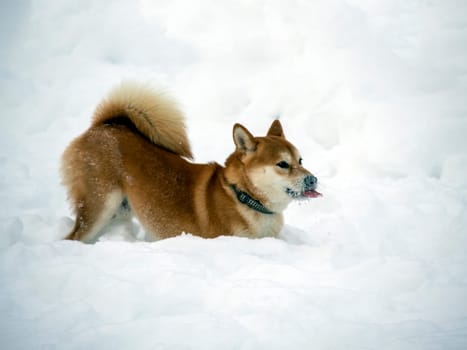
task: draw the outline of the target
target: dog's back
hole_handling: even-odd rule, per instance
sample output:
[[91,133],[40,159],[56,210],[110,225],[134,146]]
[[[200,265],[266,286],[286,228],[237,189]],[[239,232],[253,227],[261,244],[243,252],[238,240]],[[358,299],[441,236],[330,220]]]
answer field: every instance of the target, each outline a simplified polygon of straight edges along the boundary
[[[165,173],[159,169],[186,169],[187,161],[180,157],[193,158],[187,137],[183,115],[168,97],[147,87],[131,83],[124,83],[112,91],[107,98],[97,108],[90,128],[70,144],[63,154],[61,167],[63,182],[68,190],[68,195],[76,216],[75,226],[67,238],[92,241],[109,220],[118,213],[121,206],[126,200],[129,192],[133,192],[133,205],[138,205],[138,192],[149,192],[148,184],[138,183],[146,180],[158,187],[154,194],[168,192],[172,181],[180,180],[181,174],[174,170],[173,176],[161,178]],[[165,188],[160,188],[160,181],[166,182]],[[135,191],[127,191],[130,186]]]

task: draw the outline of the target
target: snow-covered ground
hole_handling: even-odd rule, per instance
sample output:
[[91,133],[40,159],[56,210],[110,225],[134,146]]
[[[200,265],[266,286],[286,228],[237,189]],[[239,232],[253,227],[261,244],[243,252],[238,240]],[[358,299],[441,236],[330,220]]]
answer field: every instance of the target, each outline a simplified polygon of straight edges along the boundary
[[[402,1],[335,0],[285,1],[161,1],[23,0],[0,4],[0,315],[0,349],[389,349],[467,349],[467,4],[464,0]],[[249,239],[228,237],[206,240],[188,235],[153,243],[128,241],[123,227],[113,226],[98,244],[90,245],[60,240],[73,224],[58,171],[60,154],[69,141],[88,127],[93,108],[112,86],[127,78],[139,79],[167,89],[178,100],[186,114],[196,161],[222,161],[233,149],[231,126],[240,121],[256,134],[264,134],[272,119],[280,115],[287,137],[299,147],[307,166],[321,180],[322,199],[291,205],[286,212],[286,224],[281,239]]]

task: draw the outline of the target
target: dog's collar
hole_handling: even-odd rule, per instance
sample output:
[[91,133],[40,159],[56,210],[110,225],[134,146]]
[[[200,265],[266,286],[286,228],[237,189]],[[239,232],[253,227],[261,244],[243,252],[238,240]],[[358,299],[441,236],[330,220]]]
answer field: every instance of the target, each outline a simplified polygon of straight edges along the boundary
[[266,214],[275,214],[264,206],[259,200],[255,199],[247,193],[238,189],[235,184],[231,184],[230,186],[233,190],[235,193],[237,198],[241,203],[246,205],[250,208],[261,213]]

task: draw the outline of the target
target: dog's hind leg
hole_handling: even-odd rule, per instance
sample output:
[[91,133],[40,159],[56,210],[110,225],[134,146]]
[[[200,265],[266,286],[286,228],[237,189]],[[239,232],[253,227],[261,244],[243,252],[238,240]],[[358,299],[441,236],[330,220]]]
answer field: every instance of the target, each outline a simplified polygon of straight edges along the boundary
[[88,196],[75,202],[76,218],[74,227],[66,238],[69,240],[79,240],[86,243],[91,243],[96,241],[103,229],[117,212],[121,205],[124,197],[120,191],[114,191],[105,196],[101,195]]

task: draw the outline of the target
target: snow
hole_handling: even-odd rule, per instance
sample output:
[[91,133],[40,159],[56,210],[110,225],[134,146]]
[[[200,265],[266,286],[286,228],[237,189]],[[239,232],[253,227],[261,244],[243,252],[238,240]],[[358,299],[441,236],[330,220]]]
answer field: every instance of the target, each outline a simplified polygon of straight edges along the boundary
[[[4,206],[0,214],[0,339],[1,349],[205,349],[467,349],[467,89],[467,7],[464,1],[368,1],[364,0],[300,1],[98,1],[22,1],[0,4],[0,199]],[[207,240],[187,235],[152,243],[137,241],[128,236],[128,227],[115,223],[95,246],[61,240],[73,224],[58,173],[60,156],[69,141],[87,128],[94,107],[112,87],[127,78],[148,81],[171,92],[185,112],[196,161],[223,161],[232,150],[231,127],[240,121],[255,134],[264,134],[275,116],[280,116],[287,137],[300,149],[305,164],[319,179],[322,198],[290,205],[285,214],[286,225],[279,239],[250,239],[229,237]],[[132,228],[140,239],[144,234],[135,221]]]

